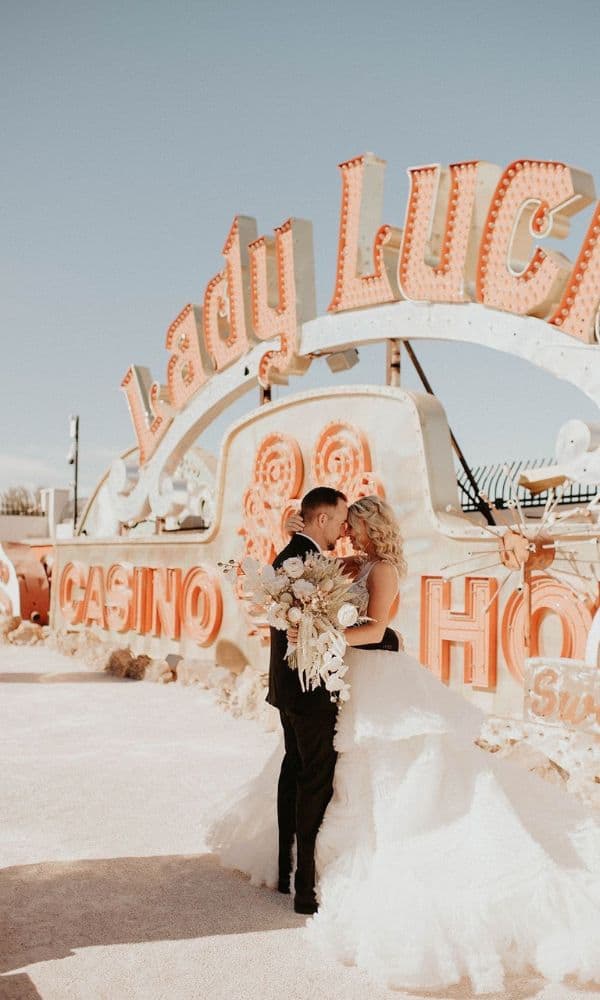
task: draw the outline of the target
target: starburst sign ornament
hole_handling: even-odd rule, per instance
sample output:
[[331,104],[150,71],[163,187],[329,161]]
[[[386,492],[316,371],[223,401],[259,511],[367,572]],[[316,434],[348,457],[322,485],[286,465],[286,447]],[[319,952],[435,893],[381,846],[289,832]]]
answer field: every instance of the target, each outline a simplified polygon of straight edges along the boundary
[[[526,659],[532,655],[531,625],[532,617],[532,592],[535,581],[534,574],[550,577],[576,592],[580,601],[592,607],[598,603],[600,577],[598,569],[600,562],[600,492],[587,504],[564,511],[558,511],[565,485],[570,482],[597,483],[600,472],[600,432],[579,421],[570,421],[559,432],[557,443],[557,464],[540,469],[525,470],[516,482],[508,467],[503,468],[511,483],[511,495],[505,510],[500,508],[485,494],[479,494],[495,513],[500,527],[504,529],[501,535],[488,526],[481,525],[487,536],[481,543],[494,541],[494,547],[479,547],[457,563],[443,565],[442,570],[447,579],[502,566],[509,572],[486,606],[486,611],[517,573],[519,580],[517,588],[525,609],[524,628],[524,650]],[[519,486],[535,493],[549,491],[541,519],[525,518],[517,492]],[[588,543],[591,549],[583,557],[572,547],[576,543]],[[466,563],[471,565],[451,573],[446,572]],[[482,566],[478,562],[483,556],[492,558]]]

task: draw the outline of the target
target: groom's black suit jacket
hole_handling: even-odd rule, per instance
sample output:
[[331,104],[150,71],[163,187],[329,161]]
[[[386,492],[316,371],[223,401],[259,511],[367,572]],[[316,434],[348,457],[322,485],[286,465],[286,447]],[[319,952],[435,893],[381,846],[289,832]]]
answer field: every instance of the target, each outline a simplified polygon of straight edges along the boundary
[[[269,685],[267,700],[270,704],[282,711],[301,715],[322,712],[334,713],[337,707],[331,702],[329,694],[324,688],[318,688],[313,691],[302,692],[297,671],[290,668],[285,656],[287,645],[287,635],[286,631],[270,628],[271,643],[270,652]],[[286,559],[294,557],[304,558],[310,553],[319,551],[317,546],[308,537],[296,533],[285,548],[278,554],[273,563],[273,568],[278,569]]]

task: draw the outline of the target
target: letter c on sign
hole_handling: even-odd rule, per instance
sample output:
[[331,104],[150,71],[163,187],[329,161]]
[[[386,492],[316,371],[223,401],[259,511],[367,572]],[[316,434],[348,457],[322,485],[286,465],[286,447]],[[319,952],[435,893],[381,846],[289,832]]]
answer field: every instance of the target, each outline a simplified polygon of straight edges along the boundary
[[[70,625],[80,624],[83,620],[84,596],[87,575],[86,568],[79,562],[68,562],[64,567],[61,574],[59,589],[59,603],[63,618]],[[75,592],[79,590],[79,597]]]
[[219,632],[222,620],[222,596],[218,581],[206,568],[199,566],[193,568],[187,573],[183,583],[181,597],[181,612],[183,636],[193,640],[203,647],[211,645],[215,640]]

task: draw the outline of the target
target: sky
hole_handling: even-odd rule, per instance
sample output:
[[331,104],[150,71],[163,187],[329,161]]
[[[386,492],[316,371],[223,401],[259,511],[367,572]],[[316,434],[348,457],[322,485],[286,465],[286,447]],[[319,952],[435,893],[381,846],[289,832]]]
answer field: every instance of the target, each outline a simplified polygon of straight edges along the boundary
[[[0,102],[2,206],[0,252],[0,490],[13,485],[65,485],[71,476],[67,463],[69,414],[80,416],[80,493],[88,491],[114,458],[135,442],[120,381],[131,363],[149,366],[156,379],[166,379],[165,330],[186,302],[201,302],[207,281],[222,268],[221,249],[235,214],[254,215],[262,234],[292,215],[313,221],[319,314],[325,312],[334,284],[340,190],[338,163],[369,150],[387,161],[384,221],[402,227],[407,193],[406,167],[476,158],[504,165],[518,157],[559,159],[589,171],[600,186],[598,39],[600,35],[600,5],[594,0],[547,0],[378,2],[194,2],[38,2],[4,0],[0,7]],[[440,343],[414,345],[468,460],[474,465],[514,458],[551,457],[558,429],[569,418],[597,420],[597,408],[578,391],[519,360],[487,349]],[[383,382],[383,348],[370,346],[345,381]],[[236,404],[201,441],[216,452],[227,424],[258,402],[252,393]],[[287,392],[342,381],[319,362]],[[572,234],[560,248],[574,259],[592,209],[574,219]],[[418,387],[405,362],[404,385]]]

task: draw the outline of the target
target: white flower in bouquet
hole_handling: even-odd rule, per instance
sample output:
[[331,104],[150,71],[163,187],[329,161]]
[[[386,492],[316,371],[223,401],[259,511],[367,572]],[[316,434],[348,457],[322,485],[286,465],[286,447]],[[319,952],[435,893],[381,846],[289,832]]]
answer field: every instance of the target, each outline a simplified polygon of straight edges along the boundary
[[305,565],[304,560],[298,557],[291,557],[283,562],[282,567],[286,575],[293,580],[298,580],[304,575]]
[[269,580],[267,583],[268,590],[273,596],[278,598],[291,596],[285,593],[286,590],[289,586],[289,579],[285,576],[276,576],[273,580]]
[[328,633],[328,647],[332,654],[340,658],[342,658],[346,648],[346,642],[342,635],[337,630],[330,636]]
[[284,611],[276,604],[272,604],[267,610],[267,621],[269,625],[276,629],[285,631],[290,626]]
[[[258,561],[251,557],[245,557],[239,565],[239,566],[244,576],[251,579],[262,575],[267,567],[261,565]],[[232,564],[234,560],[230,560],[228,565]]]
[[287,618],[289,622],[293,625],[297,625],[302,619],[304,613],[297,606],[293,606],[289,608],[287,614]]
[[260,570],[260,574],[261,578],[264,582],[269,583],[275,581],[277,575],[275,570],[273,566],[269,564],[264,564]]
[[347,685],[342,676],[338,673],[334,673],[327,678],[326,685],[327,690],[335,692],[342,692]]
[[292,591],[295,597],[301,600],[310,598],[316,591],[315,585],[308,580],[304,579],[297,579],[292,586]]
[[332,672],[339,676],[343,676],[347,670],[346,666],[343,662],[342,657],[338,655],[335,652],[331,651],[323,658],[323,663],[327,670]]
[[342,628],[346,628],[354,626],[357,622],[359,616],[357,607],[353,604],[346,602],[339,609],[337,613],[337,621]]

